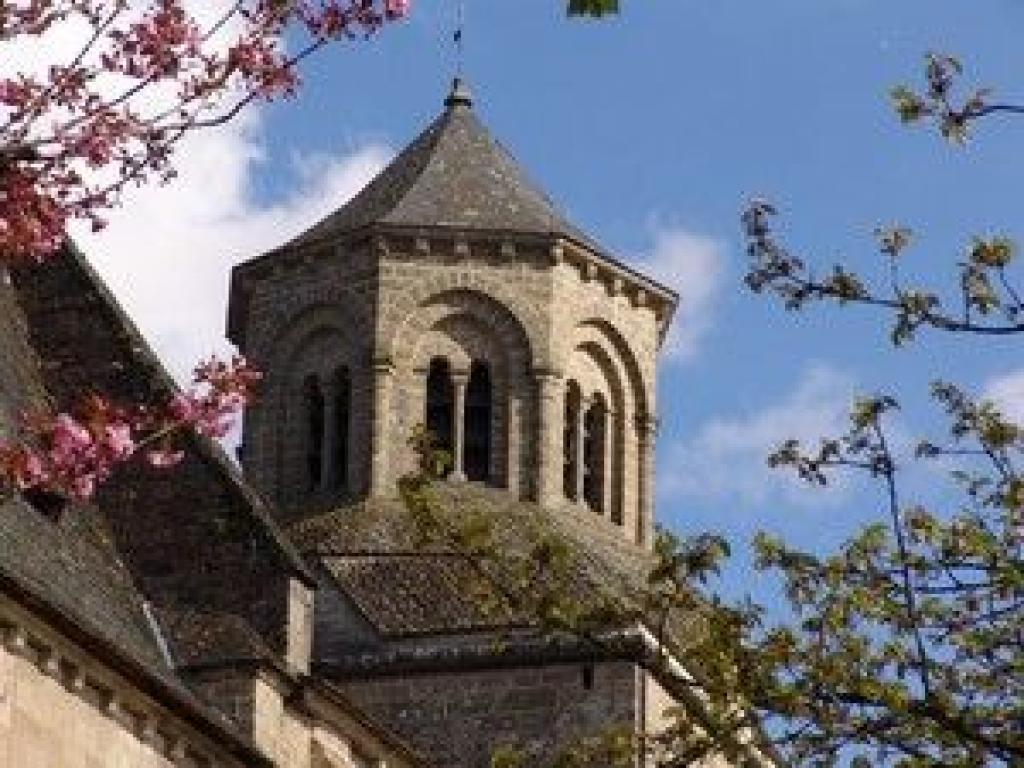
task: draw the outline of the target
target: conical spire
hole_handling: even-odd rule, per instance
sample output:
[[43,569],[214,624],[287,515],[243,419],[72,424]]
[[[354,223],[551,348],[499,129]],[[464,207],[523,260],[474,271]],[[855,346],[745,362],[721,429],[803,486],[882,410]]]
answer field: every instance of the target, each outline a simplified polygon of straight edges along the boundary
[[472,107],[472,94],[462,78],[456,77],[444,102],[445,111],[349,202],[290,243],[294,246],[375,225],[421,228],[447,227],[466,232],[474,230],[515,232],[525,234],[562,235],[590,245],[590,240],[567,220],[542,191],[531,183],[516,161],[487,130]]

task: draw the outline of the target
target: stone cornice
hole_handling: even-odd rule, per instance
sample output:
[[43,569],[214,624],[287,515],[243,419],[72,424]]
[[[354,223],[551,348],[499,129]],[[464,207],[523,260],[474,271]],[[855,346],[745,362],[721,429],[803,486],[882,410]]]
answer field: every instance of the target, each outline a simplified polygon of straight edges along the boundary
[[546,253],[550,265],[569,264],[579,270],[581,280],[603,283],[610,296],[625,295],[634,307],[649,307],[657,318],[660,337],[664,337],[679,302],[679,296],[674,290],[645,275],[592,244],[578,241],[561,234],[542,235],[510,231],[466,230],[444,227],[410,227],[379,224],[326,239],[276,249],[237,266],[232,272],[228,322],[228,337],[244,346],[243,328],[251,281],[315,262],[314,254],[328,255],[342,249],[357,249],[367,247],[379,258],[394,258],[400,251],[414,258],[446,253],[457,259],[472,258],[473,245],[488,244],[502,259],[517,259],[530,250]]

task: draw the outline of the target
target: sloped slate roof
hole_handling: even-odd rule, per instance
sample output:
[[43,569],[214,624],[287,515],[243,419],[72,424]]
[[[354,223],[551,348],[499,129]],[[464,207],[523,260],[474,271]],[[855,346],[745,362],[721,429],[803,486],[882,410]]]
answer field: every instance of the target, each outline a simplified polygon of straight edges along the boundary
[[58,521],[51,521],[20,500],[12,500],[0,505],[0,573],[26,591],[45,601],[61,612],[73,617],[85,628],[96,633],[160,676],[169,675],[170,669],[161,652],[142,608],[143,601],[102,529],[94,508],[78,508],[66,514]]
[[445,227],[462,230],[500,231],[542,235],[559,234],[588,243],[584,234],[566,220],[547,196],[529,181],[510,153],[492,136],[473,111],[468,94],[458,82],[446,103],[446,110],[359,193],[343,207],[288,244],[295,246],[376,224],[406,227]]
[[176,663],[187,668],[231,662],[273,659],[275,655],[249,623],[239,616],[200,608],[186,608],[166,604],[159,607],[158,614],[162,631],[173,654]]
[[[393,640],[418,636],[524,628],[532,621],[511,607],[498,587],[485,594],[467,594],[467,584],[479,590],[480,578],[472,579],[466,561],[439,547],[424,547],[416,539],[413,525],[400,500],[370,499],[297,521],[287,530],[300,550],[323,566],[341,590],[383,638]],[[506,491],[476,485],[438,483],[434,490],[455,515],[484,513],[493,523],[493,542],[505,552],[525,554],[533,544],[533,531],[553,531],[570,547],[571,567],[566,587],[584,598],[602,593],[627,604],[643,585],[652,563],[651,554],[627,542],[616,527],[588,511],[568,505],[551,511],[532,503],[519,501]],[[338,646],[324,637],[323,648]],[[486,610],[480,607],[483,600],[490,604]]]
[[469,592],[466,585],[479,586],[470,563],[457,557],[442,553],[420,555],[412,554],[387,555],[323,556],[321,562],[365,617],[369,617],[376,630],[386,636],[395,637],[438,632],[467,632],[510,625],[527,625],[528,618],[517,615],[493,589],[487,589],[487,598],[500,601],[499,615],[484,609],[480,595]]
[[[242,481],[220,448],[210,441],[191,437],[186,463],[174,471],[174,478],[134,464],[121,470],[87,509],[71,508],[55,523],[18,499],[0,509],[0,573],[30,589],[41,600],[63,610],[84,627],[98,627],[112,644],[147,661],[157,674],[167,667],[156,646],[151,625],[141,612],[142,594],[151,602],[151,613],[161,625],[175,665],[184,665],[228,658],[277,657],[269,647],[280,639],[253,625],[250,594],[265,595],[266,613],[286,614],[270,603],[285,598],[269,592],[263,582],[271,573],[313,580],[301,558],[271,520],[263,503]],[[72,245],[43,265],[15,271],[12,280],[0,286],[0,432],[10,431],[25,407],[50,402],[66,408],[86,393],[100,392],[120,402],[144,402],[172,391],[173,381],[85,259]],[[257,560],[239,550],[239,539],[261,549]],[[221,593],[239,595],[234,602],[216,597]],[[191,503],[201,496],[207,508]],[[195,549],[197,541],[205,542],[201,552]],[[228,528],[218,536],[217,524]]]
[[[18,497],[0,500],[0,575],[88,627],[136,658],[156,674],[164,675],[168,669],[142,610],[142,599],[120,561],[95,507],[81,505],[55,521],[45,517]],[[13,286],[6,284],[0,286],[0,438],[12,438],[21,412],[44,404],[47,397],[40,362],[29,340],[29,324]]]

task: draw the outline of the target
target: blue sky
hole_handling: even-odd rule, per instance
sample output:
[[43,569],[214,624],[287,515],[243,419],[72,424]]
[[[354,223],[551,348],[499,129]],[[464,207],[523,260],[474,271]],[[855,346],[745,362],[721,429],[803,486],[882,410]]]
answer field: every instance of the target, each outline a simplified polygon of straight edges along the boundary
[[[684,296],[688,353],[665,362],[660,381],[659,518],[684,534],[714,527],[742,544],[757,527],[775,530],[808,547],[832,544],[876,511],[872,497],[853,488],[808,495],[763,468],[768,445],[794,430],[807,436],[841,425],[840,412],[853,391],[889,390],[908,401],[898,427],[908,438],[940,427],[933,410],[920,402],[931,379],[952,377],[979,390],[999,385],[1024,409],[1024,363],[1010,342],[975,343],[926,333],[910,350],[889,347],[884,319],[869,313],[818,309],[798,317],[741,287],[744,259],[737,216],[751,195],[767,195],[781,207],[788,241],[827,267],[839,258],[871,272],[880,265],[870,234],[876,225],[903,222],[919,234],[907,267],[930,280],[946,279],[972,233],[1020,235],[1019,200],[1024,180],[1023,123],[988,123],[967,149],[954,150],[929,133],[900,127],[887,103],[886,91],[897,82],[918,81],[924,52],[935,49],[962,55],[972,78],[1022,99],[1024,5],[1007,0],[759,0],[624,0],[620,18],[596,22],[565,20],[561,0],[467,1],[466,71],[484,121],[570,216],[624,260],[660,269]],[[186,163],[181,187],[170,197],[132,200],[107,234],[91,243],[101,268],[172,361],[192,359],[216,341],[229,264],[285,239],[303,223],[304,206],[346,195],[436,116],[454,68],[450,42],[455,0],[415,0],[412,18],[370,41],[340,45],[310,61],[300,97],[256,112],[224,136],[203,139]],[[136,244],[140,226],[170,229],[150,239],[168,265],[141,277],[117,261]],[[194,280],[188,299],[166,299],[165,280]],[[936,476],[918,473],[915,486],[935,496]],[[181,250],[215,254],[183,269]],[[176,226],[163,216],[168,198],[180,214]],[[733,585],[744,585],[745,558],[738,558]],[[169,254],[161,252],[157,240],[180,243]]]

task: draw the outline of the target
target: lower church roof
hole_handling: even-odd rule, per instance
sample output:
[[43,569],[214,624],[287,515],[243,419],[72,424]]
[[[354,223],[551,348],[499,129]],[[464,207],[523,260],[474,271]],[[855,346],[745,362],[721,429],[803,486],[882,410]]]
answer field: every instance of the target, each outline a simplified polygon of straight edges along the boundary
[[[327,574],[334,587],[345,595],[386,644],[417,638],[527,630],[536,625],[536,618],[515,605],[515,597],[502,582],[501,575],[491,571],[482,579],[474,564],[461,555],[443,547],[418,543],[411,518],[399,499],[369,499],[304,518],[286,529],[298,548]],[[559,509],[546,509],[534,503],[519,501],[506,491],[473,483],[438,483],[433,488],[440,501],[456,515],[481,515],[491,522],[493,541],[506,557],[527,557],[538,535],[554,534],[568,546],[568,571],[559,585],[583,601],[601,595],[617,603],[627,615],[633,609],[653,563],[652,554],[624,540],[618,526],[570,503]],[[345,638],[318,637],[315,646],[328,658],[347,648]],[[676,616],[677,627],[696,621],[693,616]]]

